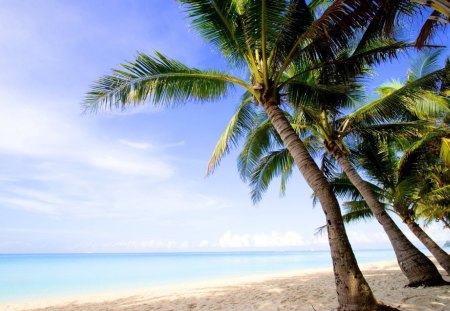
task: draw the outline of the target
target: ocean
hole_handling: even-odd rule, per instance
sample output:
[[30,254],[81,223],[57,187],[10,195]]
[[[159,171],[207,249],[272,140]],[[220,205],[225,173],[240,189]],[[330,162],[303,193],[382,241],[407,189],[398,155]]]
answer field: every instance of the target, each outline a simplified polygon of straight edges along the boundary
[[[9,303],[22,301],[116,291],[175,284],[219,279],[227,277],[283,272],[305,269],[331,267],[330,253],[326,251],[290,251],[288,252],[243,252],[199,253],[154,253],[132,254],[6,254],[0,255],[0,303]],[[395,255],[392,250],[361,250],[355,252],[359,264],[395,259]]]

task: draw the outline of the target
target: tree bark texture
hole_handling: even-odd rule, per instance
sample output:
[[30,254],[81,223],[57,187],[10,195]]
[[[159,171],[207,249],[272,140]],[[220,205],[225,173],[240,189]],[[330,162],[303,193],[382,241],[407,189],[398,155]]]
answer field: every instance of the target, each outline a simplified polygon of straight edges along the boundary
[[326,217],[328,236],[332,259],[339,305],[339,310],[353,311],[376,310],[380,307],[377,302],[368,284],[364,278],[358,266],[346,233],[341,214],[338,202],[327,180],[313,159],[285,116],[283,111],[275,104],[266,103],[262,105],[272,124],[281,138],[284,144],[289,151],[301,173],[318,198]]
[[446,284],[436,267],[429,258],[419,251],[407,238],[387,213],[384,207],[378,200],[376,195],[370,187],[361,177],[346,156],[337,152],[334,156],[349,179],[361,194],[375,217],[382,226],[388,237],[391,243],[397,258],[398,263],[402,271],[407,278],[409,282],[408,286],[414,287],[421,286],[433,286]]
[[447,273],[447,275],[450,275],[450,255],[441,248],[418,224],[409,217],[404,217],[404,222],[413,233],[427,248],[430,252],[436,259],[440,265]]

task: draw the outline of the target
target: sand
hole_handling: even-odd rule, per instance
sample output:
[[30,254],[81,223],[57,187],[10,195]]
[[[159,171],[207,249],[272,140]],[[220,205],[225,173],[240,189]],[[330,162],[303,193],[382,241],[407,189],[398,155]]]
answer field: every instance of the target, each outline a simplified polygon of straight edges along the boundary
[[[210,282],[159,288],[151,288],[130,292],[112,293],[92,296],[28,302],[12,305],[0,305],[0,310],[67,311],[104,311],[191,310],[256,310],[279,311],[283,310],[310,311],[334,310],[337,306],[337,302],[333,277],[330,269],[297,271],[287,274],[250,276]],[[404,288],[407,281],[400,271],[395,261],[387,261],[374,264],[362,265],[361,268],[374,293],[378,299],[388,305],[410,311],[450,310],[450,286],[427,288]],[[450,277],[443,277],[449,281]]]

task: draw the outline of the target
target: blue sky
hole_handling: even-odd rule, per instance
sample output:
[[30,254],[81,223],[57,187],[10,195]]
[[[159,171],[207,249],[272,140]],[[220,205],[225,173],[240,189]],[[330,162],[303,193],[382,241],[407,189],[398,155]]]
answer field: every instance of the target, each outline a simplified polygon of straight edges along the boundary
[[[235,153],[230,154],[211,177],[205,178],[206,165],[217,140],[238,104],[239,89],[222,101],[206,104],[190,104],[168,109],[160,109],[144,106],[122,112],[103,112],[93,115],[82,114],[81,101],[93,81],[121,63],[132,59],[138,51],[152,53],[155,49],[190,66],[228,69],[226,63],[216,51],[192,31],[179,6],[175,1],[98,0],[94,1],[71,1],[37,0],[31,1],[1,0],[0,13],[0,185],[0,253],[35,252],[116,252],[296,249],[328,249],[326,238],[314,236],[315,229],[323,224],[324,220],[320,207],[312,208],[311,192],[299,175],[294,174],[285,197],[280,199],[276,182],[259,205],[253,207],[249,195],[249,189],[240,179],[236,170]],[[390,247],[376,222],[348,226],[349,235],[355,248]],[[373,78],[372,85],[393,77],[403,78],[407,56],[401,62],[380,68],[387,74],[379,74]],[[447,238],[439,226],[432,226],[429,231],[440,242]]]

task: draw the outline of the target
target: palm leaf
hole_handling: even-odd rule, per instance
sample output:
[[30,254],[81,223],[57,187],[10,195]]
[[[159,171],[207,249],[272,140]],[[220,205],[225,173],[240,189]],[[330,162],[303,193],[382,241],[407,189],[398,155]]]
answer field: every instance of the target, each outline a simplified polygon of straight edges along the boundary
[[435,96],[429,91],[435,91],[439,82],[448,70],[444,68],[427,75],[415,81],[409,83],[398,89],[391,92],[387,95],[364,106],[349,115],[347,119],[352,123],[360,123],[364,122],[375,123],[379,123],[394,120],[403,120],[408,116],[411,118],[418,113],[435,114],[440,114],[449,111],[449,107],[447,101],[443,98],[437,101],[426,100],[431,96]]
[[392,198],[389,199],[392,201],[393,206],[395,206],[397,210],[402,210],[406,212],[412,203],[416,202],[418,200],[419,196],[420,189],[422,185],[420,180],[419,180],[417,174],[416,176],[411,170],[408,175],[400,176],[393,192]]
[[273,79],[277,85],[285,71],[291,63],[299,61],[296,57],[300,55],[303,61],[307,61],[314,64],[334,59],[338,52],[344,48],[348,47],[357,30],[363,27],[373,18],[378,6],[378,2],[369,0],[364,1],[360,0],[338,0],[328,7],[326,11],[304,32],[299,35],[289,52],[281,57],[282,64],[276,77]]
[[252,172],[250,179],[251,193],[252,202],[256,203],[262,199],[262,194],[267,190],[270,183],[272,179],[283,174],[286,175],[290,175],[294,162],[288,150],[286,149],[280,149],[282,150],[272,151],[267,155],[261,158],[257,165]]
[[425,44],[429,42],[436,32],[440,26],[441,24],[436,20],[440,17],[441,13],[435,10],[429,15],[429,16],[421,28],[415,44],[418,49],[423,48]]
[[229,0],[177,0],[182,3],[188,16],[192,21],[193,27],[209,42],[215,46],[230,60],[235,64],[239,64],[250,57],[246,48],[247,43],[239,21],[241,14],[245,7],[245,3],[241,1]]
[[102,77],[93,85],[90,92],[88,92],[84,102],[87,109],[110,108],[116,107],[124,108],[128,105],[141,103],[151,98],[154,104],[180,103],[189,100],[208,101],[223,97],[234,83],[238,84],[246,88],[251,89],[244,81],[226,74],[212,70],[206,71],[194,68],[190,68],[177,61],[169,59],[157,52],[155,57],[139,54],[134,62],[122,65],[123,70],[114,70],[112,75]]
[[373,213],[372,212],[365,201],[361,200],[362,201],[350,201],[343,203],[343,206],[344,212],[342,216],[345,223],[350,223],[360,221],[362,220],[367,221],[367,220],[372,218],[373,217]]
[[450,166],[450,139],[448,138],[443,137],[442,139],[441,137],[441,141],[440,158],[447,164],[445,165]]
[[439,69],[439,58],[441,54],[441,50],[434,51],[430,50],[421,53],[414,59],[410,65],[410,68],[408,72],[408,77],[407,82],[411,82],[419,79]]
[[448,130],[444,129],[436,129],[432,131],[425,134],[422,138],[418,140],[413,144],[406,150],[404,152],[398,162],[395,170],[397,173],[397,177],[399,180],[403,179],[403,176],[408,176],[413,171],[420,168],[421,163],[419,160],[421,156],[430,158],[433,153],[432,150],[436,149],[435,155],[439,152],[439,146],[443,138],[449,135]]
[[298,105],[304,105],[320,107],[323,109],[332,109],[340,107],[345,107],[349,105],[348,103],[353,103],[353,96],[357,96],[358,89],[354,85],[344,84],[337,85],[329,84],[324,84],[291,80],[286,87],[286,89],[289,95],[289,101],[294,107],[298,107]]
[[238,157],[238,170],[242,179],[245,181],[251,176],[254,169],[257,165],[263,155],[267,152],[269,152],[278,146],[277,140],[273,138],[277,135],[274,128],[268,120],[263,120],[262,122],[254,126],[251,131],[249,131],[243,148]]
[[250,102],[253,98],[251,94],[247,93],[243,96],[241,105],[238,108],[236,112],[230,120],[224,131],[218,141],[208,164],[207,175],[212,174],[215,168],[219,165],[222,158],[225,154],[229,153],[231,147],[235,147],[240,139],[252,128],[255,116],[254,106]]
[[275,51],[272,60],[272,66],[274,70],[280,66],[283,59],[291,50],[296,42],[298,36],[307,30],[309,26],[313,23],[314,17],[310,8],[307,4],[305,0],[299,0],[297,1],[291,1],[287,11],[284,25],[275,42]]
[[373,124],[366,125],[362,124],[361,126],[352,128],[343,128],[341,132],[345,135],[352,133],[356,133],[359,135],[366,135],[374,137],[378,139],[401,140],[415,138],[421,135],[425,132],[430,130],[433,128],[433,124],[427,121],[423,120],[417,120],[419,121],[401,122],[394,122],[382,124],[378,124],[372,125]]

